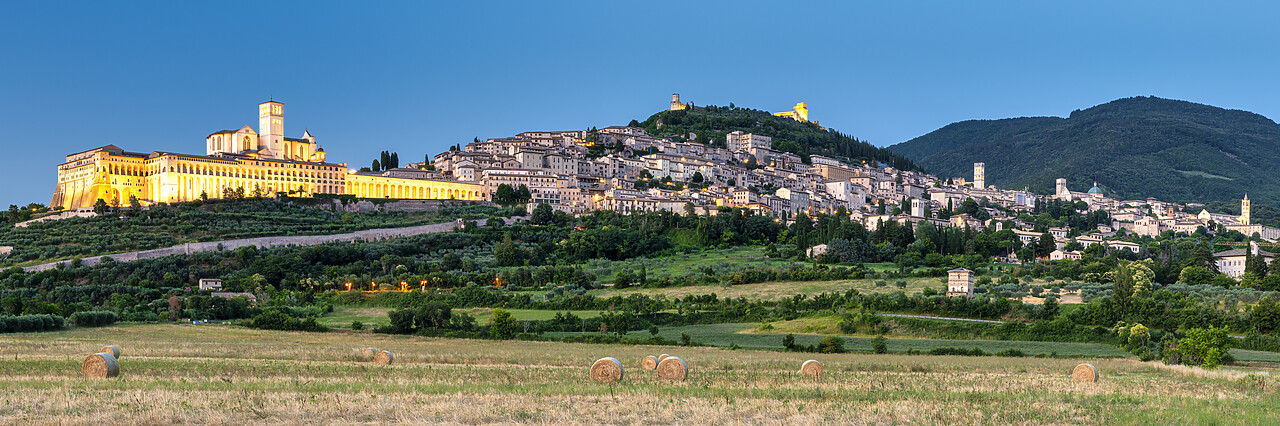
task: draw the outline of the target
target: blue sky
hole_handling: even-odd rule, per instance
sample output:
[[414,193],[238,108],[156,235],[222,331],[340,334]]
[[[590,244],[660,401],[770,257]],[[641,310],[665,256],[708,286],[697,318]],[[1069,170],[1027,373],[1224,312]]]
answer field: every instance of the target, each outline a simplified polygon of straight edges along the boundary
[[12,2],[0,3],[0,56],[0,182],[0,204],[48,203],[56,181],[56,168],[66,154],[113,143],[127,150],[203,153],[205,136],[216,130],[256,124],[256,104],[270,97],[285,103],[285,136],[297,137],[308,128],[328,151],[330,160],[363,167],[382,150],[397,151],[406,163],[472,139],[507,136],[521,131],[574,129],[627,123],[663,109],[674,91],[696,104],[736,105],[776,111],[807,101],[813,119],[878,145],[896,144],[958,120],[1065,114],[1117,98],[1140,95],[1175,98],[1280,117],[1280,94],[1276,91],[1278,34],[1273,22],[1280,6],[1262,2],[943,2],[487,2]]

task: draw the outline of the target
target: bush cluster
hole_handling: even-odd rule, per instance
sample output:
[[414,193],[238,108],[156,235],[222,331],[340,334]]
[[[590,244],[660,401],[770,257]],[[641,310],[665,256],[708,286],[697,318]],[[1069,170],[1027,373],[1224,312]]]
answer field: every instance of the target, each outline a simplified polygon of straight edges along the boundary
[[113,324],[119,320],[119,316],[114,311],[97,310],[99,311],[83,311],[72,314],[70,318],[72,324],[78,327],[96,327],[109,325]]
[[33,315],[11,316],[0,317],[0,332],[12,333],[19,332],[34,332],[54,330],[63,328],[65,321],[63,317],[54,315],[42,314],[40,315]]

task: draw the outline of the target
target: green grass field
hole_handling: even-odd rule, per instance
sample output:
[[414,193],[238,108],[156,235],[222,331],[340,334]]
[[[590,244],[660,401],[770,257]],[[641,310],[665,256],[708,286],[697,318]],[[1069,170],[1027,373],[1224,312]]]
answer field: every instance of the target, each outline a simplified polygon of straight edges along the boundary
[[[608,287],[588,292],[599,297],[623,296],[631,294],[644,294],[650,296],[660,296],[675,298],[697,295],[715,294],[720,297],[758,299],[773,299],[788,298],[798,294],[815,295],[823,293],[844,293],[851,289],[855,289],[864,294],[902,292],[909,294],[920,293],[926,286],[941,291],[945,291],[945,286],[939,277],[905,277],[886,279],[871,278],[827,281],[799,281],[771,282],[728,286],[720,285],[704,285],[658,288],[644,288],[634,287],[618,290]],[[1034,280],[1029,285],[1044,285],[1048,283],[1041,280]],[[902,288],[897,285],[899,281],[906,282]],[[877,284],[882,281],[885,285]]]
[[[1114,346],[1098,343],[1038,342],[1018,341],[918,339],[902,338],[889,338],[888,343],[889,352],[926,351],[939,347],[979,348],[992,353],[1012,348],[1020,349],[1030,356],[1055,354],[1066,357],[1127,357],[1131,355]],[[755,332],[756,323],[728,323],[722,324],[661,328],[658,336],[679,341],[682,333],[688,333],[693,341],[713,346],[726,347],[736,345],[743,348],[764,349],[783,349],[782,340],[785,334]],[[845,349],[853,351],[872,352],[871,337],[842,337],[845,341]],[[795,334],[796,343],[800,345],[815,345],[826,335],[810,334]],[[628,337],[647,338],[650,332],[641,330],[628,333]],[[554,336],[573,335],[582,333],[547,333]]]
[[[385,325],[388,321],[387,313],[393,308],[384,307],[338,306],[333,312],[322,317],[318,318],[318,322],[331,328],[350,329],[353,321],[361,321],[366,328],[372,329],[373,325]],[[548,320],[554,317],[558,311],[518,309],[508,309],[517,320]],[[486,324],[492,316],[492,308],[471,308],[469,309],[454,309],[453,313],[462,313],[474,316],[479,324]],[[581,318],[592,318],[600,316],[600,312],[595,310],[584,310],[582,311],[569,311]]]
[[[260,331],[230,326],[130,325],[0,337],[0,424],[102,423],[125,424],[203,423],[207,424],[460,423],[616,424],[661,423],[750,424],[804,423],[1045,424],[1271,424],[1280,416],[1280,382],[1269,376],[1250,375],[1232,368],[1209,372],[1188,368],[1168,368],[1131,359],[1062,359],[853,354],[811,354],[690,347],[636,346],[444,339],[343,332],[317,333]],[[80,360],[108,342],[122,347],[120,378],[92,379],[80,375]],[[688,381],[670,383],[636,367],[642,356],[662,353],[682,356],[691,367]],[[626,367],[624,380],[613,385],[593,383],[586,374],[592,361],[605,356],[619,357]],[[1069,372],[1080,362],[1092,362],[1103,373],[1099,383],[1071,383]],[[372,364],[358,354],[364,346],[393,351],[396,363],[384,366]],[[794,371],[809,358],[824,362],[827,374],[819,380],[801,377]]]

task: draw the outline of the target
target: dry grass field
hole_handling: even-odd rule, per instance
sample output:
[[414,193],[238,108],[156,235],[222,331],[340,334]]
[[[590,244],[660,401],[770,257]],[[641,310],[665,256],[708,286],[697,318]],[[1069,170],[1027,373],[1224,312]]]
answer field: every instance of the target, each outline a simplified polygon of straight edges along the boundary
[[[0,424],[101,423],[146,424],[195,423],[218,424],[447,423],[688,423],[711,424],[764,423],[914,423],[937,424],[1195,423],[1266,424],[1280,420],[1280,382],[1273,378],[1228,371],[1205,373],[1197,369],[1163,368],[1133,360],[1091,360],[1102,372],[1101,382],[1088,384],[1071,383],[1070,371],[1083,360],[851,354],[824,355],[717,349],[438,339],[345,332],[319,333],[270,332],[223,326],[133,325],[116,327],[0,336]],[[80,376],[80,360],[107,342],[122,347],[120,378],[91,379]],[[665,383],[637,367],[642,355],[675,354],[690,362],[690,379],[684,383]],[[627,368],[620,384],[604,385],[589,381],[588,368],[597,357],[616,356]],[[360,359],[359,348],[390,349],[396,363],[382,367]],[[810,357],[826,364],[826,376],[818,380],[802,377],[795,371]]]

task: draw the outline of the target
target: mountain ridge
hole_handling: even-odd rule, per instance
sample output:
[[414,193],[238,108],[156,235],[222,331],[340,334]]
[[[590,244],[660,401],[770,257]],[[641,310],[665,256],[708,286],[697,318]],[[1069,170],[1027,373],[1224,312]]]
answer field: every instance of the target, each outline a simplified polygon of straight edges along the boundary
[[1256,202],[1280,204],[1280,156],[1280,125],[1261,114],[1157,97],[1131,97],[1073,111],[1066,117],[1025,117],[955,122],[911,140],[887,147],[891,151],[906,156],[922,167],[938,175],[971,177],[973,162],[986,162],[986,182],[1005,188],[1028,188],[1041,193],[1051,193],[1057,178],[1067,178],[1069,189],[1084,191],[1096,181],[1105,192],[1118,198],[1158,198],[1165,201],[1205,203],[1240,199],[1246,191]]

